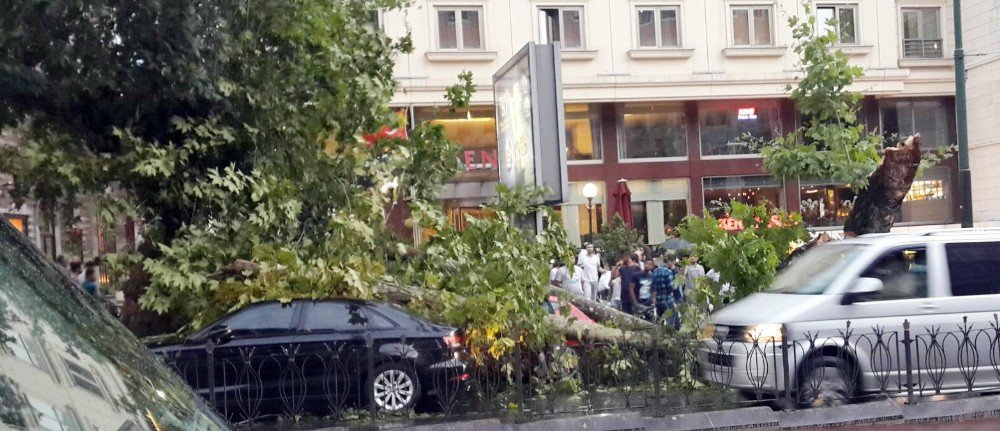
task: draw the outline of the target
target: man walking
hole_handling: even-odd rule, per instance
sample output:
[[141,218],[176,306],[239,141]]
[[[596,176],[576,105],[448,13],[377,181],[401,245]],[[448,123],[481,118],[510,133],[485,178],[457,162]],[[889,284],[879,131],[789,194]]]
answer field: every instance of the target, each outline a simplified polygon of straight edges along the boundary
[[651,277],[652,280],[654,303],[656,307],[658,316],[664,316],[668,314],[667,322],[676,329],[680,328],[680,321],[677,309],[677,303],[679,302],[678,291],[680,290],[675,282],[675,273],[672,267],[674,263],[673,259],[668,259],[664,265],[661,265],[654,270]]
[[699,260],[697,256],[689,256],[688,265],[684,267],[684,272],[686,279],[684,285],[685,289],[693,289],[695,286],[695,280],[706,275],[704,267],[699,264]]
[[623,264],[620,270],[621,286],[621,311],[630,314],[634,313],[639,302],[638,297],[639,282],[642,271],[636,262],[639,257],[633,253],[622,256]]
[[589,294],[587,299],[596,300],[596,296],[598,291],[598,282],[600,278],[600,272],[603,272],[600,266],[600,255],[596,253],[595,248],[593,244],[588,243],[585,248],[585,252],[579,256],[578,263],[582,269],[582,275],[581,280],[584,285],[583,290]]

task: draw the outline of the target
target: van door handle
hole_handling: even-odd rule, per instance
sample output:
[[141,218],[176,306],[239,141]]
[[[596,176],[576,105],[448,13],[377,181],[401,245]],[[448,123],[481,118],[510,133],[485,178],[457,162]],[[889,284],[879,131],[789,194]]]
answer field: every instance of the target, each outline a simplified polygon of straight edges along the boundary
[[921,304],[920,308],[927,311],[931,311],[936,310],[940,308],[939,305],[932,303],[924,303],[922,304]]

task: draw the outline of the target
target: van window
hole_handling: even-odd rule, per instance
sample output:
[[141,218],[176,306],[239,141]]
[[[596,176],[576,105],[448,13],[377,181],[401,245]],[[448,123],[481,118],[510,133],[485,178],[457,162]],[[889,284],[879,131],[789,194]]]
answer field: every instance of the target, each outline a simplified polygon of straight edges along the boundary
[[957,296],[1000,294],[1000,279],[993,271],[1000,267],[1000,242],[977,242],[975,243],[961,243],[947,244],[946,248],[952,295]]
[[862,277],[872,277],[880,279],[884,286],[883,290],[871,296],[868,301],[908,299],[923,298],[927,297],[928,274],[926,256],[926,249],[922,247],[912,247],[892,251],[882,256],[862,274]]

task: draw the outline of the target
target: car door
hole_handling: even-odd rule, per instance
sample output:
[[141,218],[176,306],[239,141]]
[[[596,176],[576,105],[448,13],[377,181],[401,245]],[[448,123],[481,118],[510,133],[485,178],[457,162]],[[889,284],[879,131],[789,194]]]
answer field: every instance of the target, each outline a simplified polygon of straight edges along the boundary
[[1000,267],[1000,241],[986,241],[970,242],[964,241],[944,244],[947,261],[946,269],[949,295],[941,298],[941,312],[948,316],[934,336],[925,331],[918,335],[917,347],[922,355],[932,357],[945,355],[940,363],[924,360],[921,364],[925,372],[943,370],[940,388],[930,384],[929,391],[963,391],[977,388],[996,387],[1000,384],[1000,378],[993,364],[1000,365],[1000,361],[995,352],[1000,324],[996,313],[1000,310],[1000,279],[996,272]]
[[306,384],[305,388],[307,409],[319,412],[341,412],[345,407],[363,405],[365,401],[361,399],[361,377],[367,373],[367,349],[365,333],[366,317],[361,303],[346,301],[325,301],[304,304],[299,335],[296,339],[300,364]]
[[[913,329],[937,326],[948,318],[941,315],[940,302],[944,292],[942,281],[942,252],[939,244],[913,244],[889,249],[883,253],[861,272],[860,277],[872,277],[882,281],[884,287],[881,291],[858,298],[852,303],[841,306],[845,308],[840,315],[850,322],[850,344],[853,348],[860,368],[862,390],[872,392],[898,392],[905,390],[906,368],[903,331],[904,321],[908,321]],[[846,322],[842,322],[842,327],[846,329]]]
[[286,387],[295,384],[294,325],[300,311],[300,305],[271,302],[249,306],[215,325],[228,330],[221,335],[214,336],[211,349],[213,357],[216,407],[231,420],[240,420],[294,409],[296,400],[290,394]]

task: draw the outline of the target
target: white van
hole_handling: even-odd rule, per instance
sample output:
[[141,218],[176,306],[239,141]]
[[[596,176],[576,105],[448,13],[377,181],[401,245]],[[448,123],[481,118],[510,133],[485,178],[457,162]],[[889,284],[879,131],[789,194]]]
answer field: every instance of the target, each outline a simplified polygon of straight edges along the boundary
[[716,312],[702,329],[699,368],[703,379],[743,391],[753,397],[772,397],[802,404],[839,404],[857,396],[874,393],[924,395],[962,391],[1000,390],[1000,257],[1000,229],[963,229],[920,234],[876,234],[825,244],[808,251],[781,272],[767,292],[754,294]]

